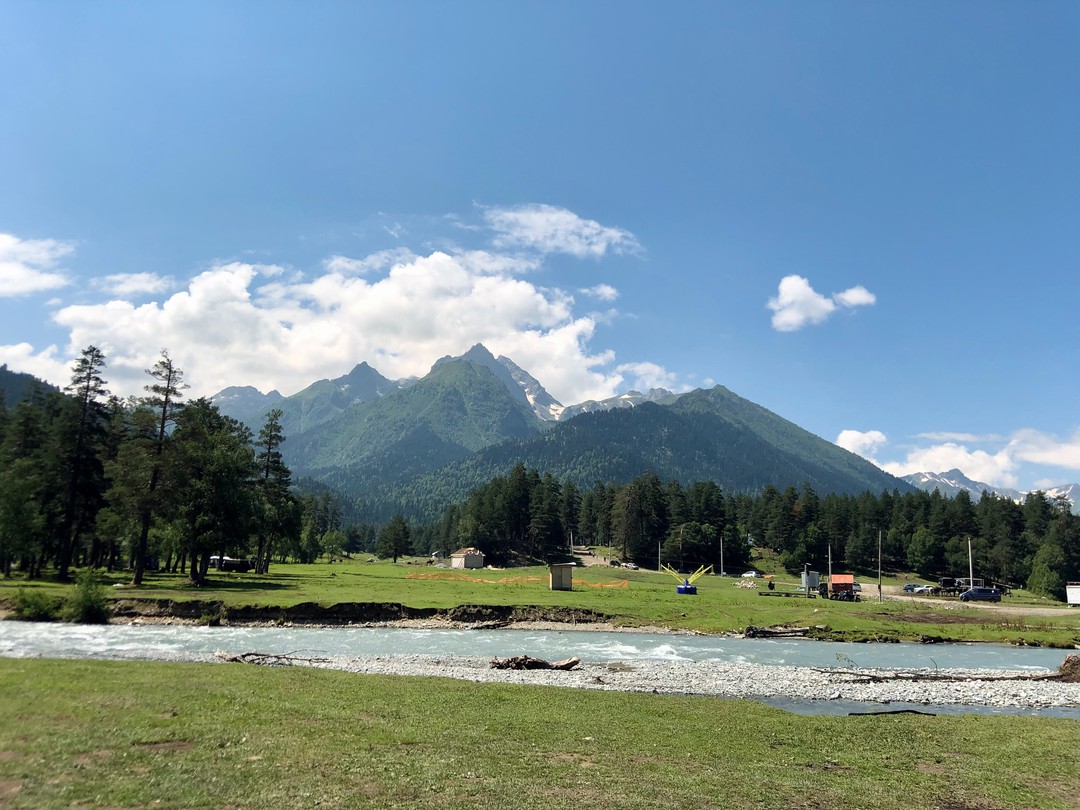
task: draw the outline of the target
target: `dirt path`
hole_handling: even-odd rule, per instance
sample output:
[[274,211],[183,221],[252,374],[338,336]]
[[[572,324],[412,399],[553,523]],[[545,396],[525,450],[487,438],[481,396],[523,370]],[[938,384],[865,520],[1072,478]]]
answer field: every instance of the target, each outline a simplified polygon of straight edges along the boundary
[[[993,611],[1007,615],[1076,616],[1080,622],[1080,610],[1068,607],[1044,607],[1027,605],[1009,604],[1007,596],[1002,603],[976,602],[962,603],[954,599],[946,599],[906,593],[902,590],[902,586],[890,585],[882,585],[882,594],[884,599],[892,601],[910,601],[914,603],[939,606],[943,609],[959,610],[968,608]],[[864,583],[862,597],[864,601],[872,601],[877,599],[877,585]]]

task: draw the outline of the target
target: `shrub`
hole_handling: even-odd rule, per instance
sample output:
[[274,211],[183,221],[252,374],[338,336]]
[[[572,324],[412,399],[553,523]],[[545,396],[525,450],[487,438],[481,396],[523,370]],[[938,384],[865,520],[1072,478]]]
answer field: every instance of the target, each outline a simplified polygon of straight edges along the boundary
[[13,619],[27,621],[55,621],[58,617],[60,605],[60,599],[41,590],[18,587],[13,602]]
[[104,624],[109,622],[109,611],[106,592],[97,574],[92,569],[84,569],[78,576],[74,591],[64,606],[63,617],[66,621],[78,623],[93,624]]

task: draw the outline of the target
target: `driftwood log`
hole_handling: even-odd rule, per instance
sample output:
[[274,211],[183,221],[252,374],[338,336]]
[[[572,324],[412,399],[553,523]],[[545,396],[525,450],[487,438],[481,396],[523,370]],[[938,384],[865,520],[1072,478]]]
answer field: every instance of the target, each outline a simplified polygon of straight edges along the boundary
[[229,662],[274,666],[288,666],[299,664],[327,663],[330,659],[313,657],[300,657],[291,653],[283,654],[274,654],[254,652],[249,652],[233,655],[219,650],[215,655],[219,658]]
[[805,637],[810,631],[810,627],[759,627],[751,625],[746,627],[743,635],[748,638],[794,638]]
[[1062,671],[1047,673],[1008,675],[968,675],[937,673],[905,672],[884,673],[853,670],[812,668],[816,672],[832,675],[844,675],[850,678],[850,683],[880,683],[897,681],[918,682],[983,682],[1022,681],[1026,682],[1039,681],[1069,681],[1069,675]]
[[491,662],[491,668],[498,669],[527,670],[541,669],[554,670],[573,670],[580,662],[579,658],[573,657],[559,661],[552,662],[524,655],[503,659],[494,658]]

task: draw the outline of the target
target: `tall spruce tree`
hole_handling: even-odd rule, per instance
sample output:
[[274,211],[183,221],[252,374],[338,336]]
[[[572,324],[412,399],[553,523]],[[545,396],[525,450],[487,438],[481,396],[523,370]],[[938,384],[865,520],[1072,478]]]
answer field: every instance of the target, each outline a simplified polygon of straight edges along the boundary
[[64,389],[74,398],[70,410],[71,418],[63,440],[68,446],[64,455],[67,481],[66,502],[59,540],[58,577],[66,580],[81,531],[93,525],[104,488],[102,461],[99,451],[103,441],[107,414],[102,401],[109,394],[101,374],[106,365],[105,356],[97,347],[90,345],[83,352],[73,368],[71,384]]
[[272,409],[267,415],[266,421],[260,430],[257,445],[257,462],[259,470],[258,489],[258,520],[256,562],[256,572],[264,574],[268,572],[275,542],[295,529],[296,502],[290,491],[292,473],[282,460],[281,446],[285,439],[281,421],[284,413],[279,409]]
[[148,541],[154,509],[154,497],[162,474],[169,427],[174,423],[181,406],[180,401],[187,386],[183,380],[183,373],[174,363],[167,351],[163,349],[160,358],[153,368],[146,371],[156,382],[144,386],[149,395],[141,399],[141,406],[151,411],[155,415],[156,432],[152,439],[150,473],[146,486],[147,498],[143,500],[139,518],[140,524],[139,535],[135,551],[134,570],[132,585],[138,586],[142,584],[147,559]]

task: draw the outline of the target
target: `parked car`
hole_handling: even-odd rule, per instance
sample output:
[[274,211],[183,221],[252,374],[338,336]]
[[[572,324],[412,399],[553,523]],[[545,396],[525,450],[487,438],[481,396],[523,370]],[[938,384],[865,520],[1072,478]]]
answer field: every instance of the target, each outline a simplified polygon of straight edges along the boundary
[[915,591],[917,587],[920,587],[915,583],[906,583],[903,587],[903,591],[907,593],[911,593]]
[[915,587],[913,592],[916,594],[920,594],[929,595],[934,593],[936,589],[935,586],[929,585],[921,585]]
[[758,578],[762,576],[761,572],[755,571],[747,571],[741,576],[744,578]]
[[210,556],[210,566],[215,569],[228,572],[229,571],[245,573],[255,567],[253,560],[232,558],[228,556],[221,557],[217,555]]
[[623,568],[631,570],[639,570],[639,566],[637,564],[630,562],[626,562],[622,564]]
[[960,594],[960,600],[964,602],[973,601],[981,601],[1000,602],[1001,598],[1001,593],[997,588],[983,587],[974,587]]

